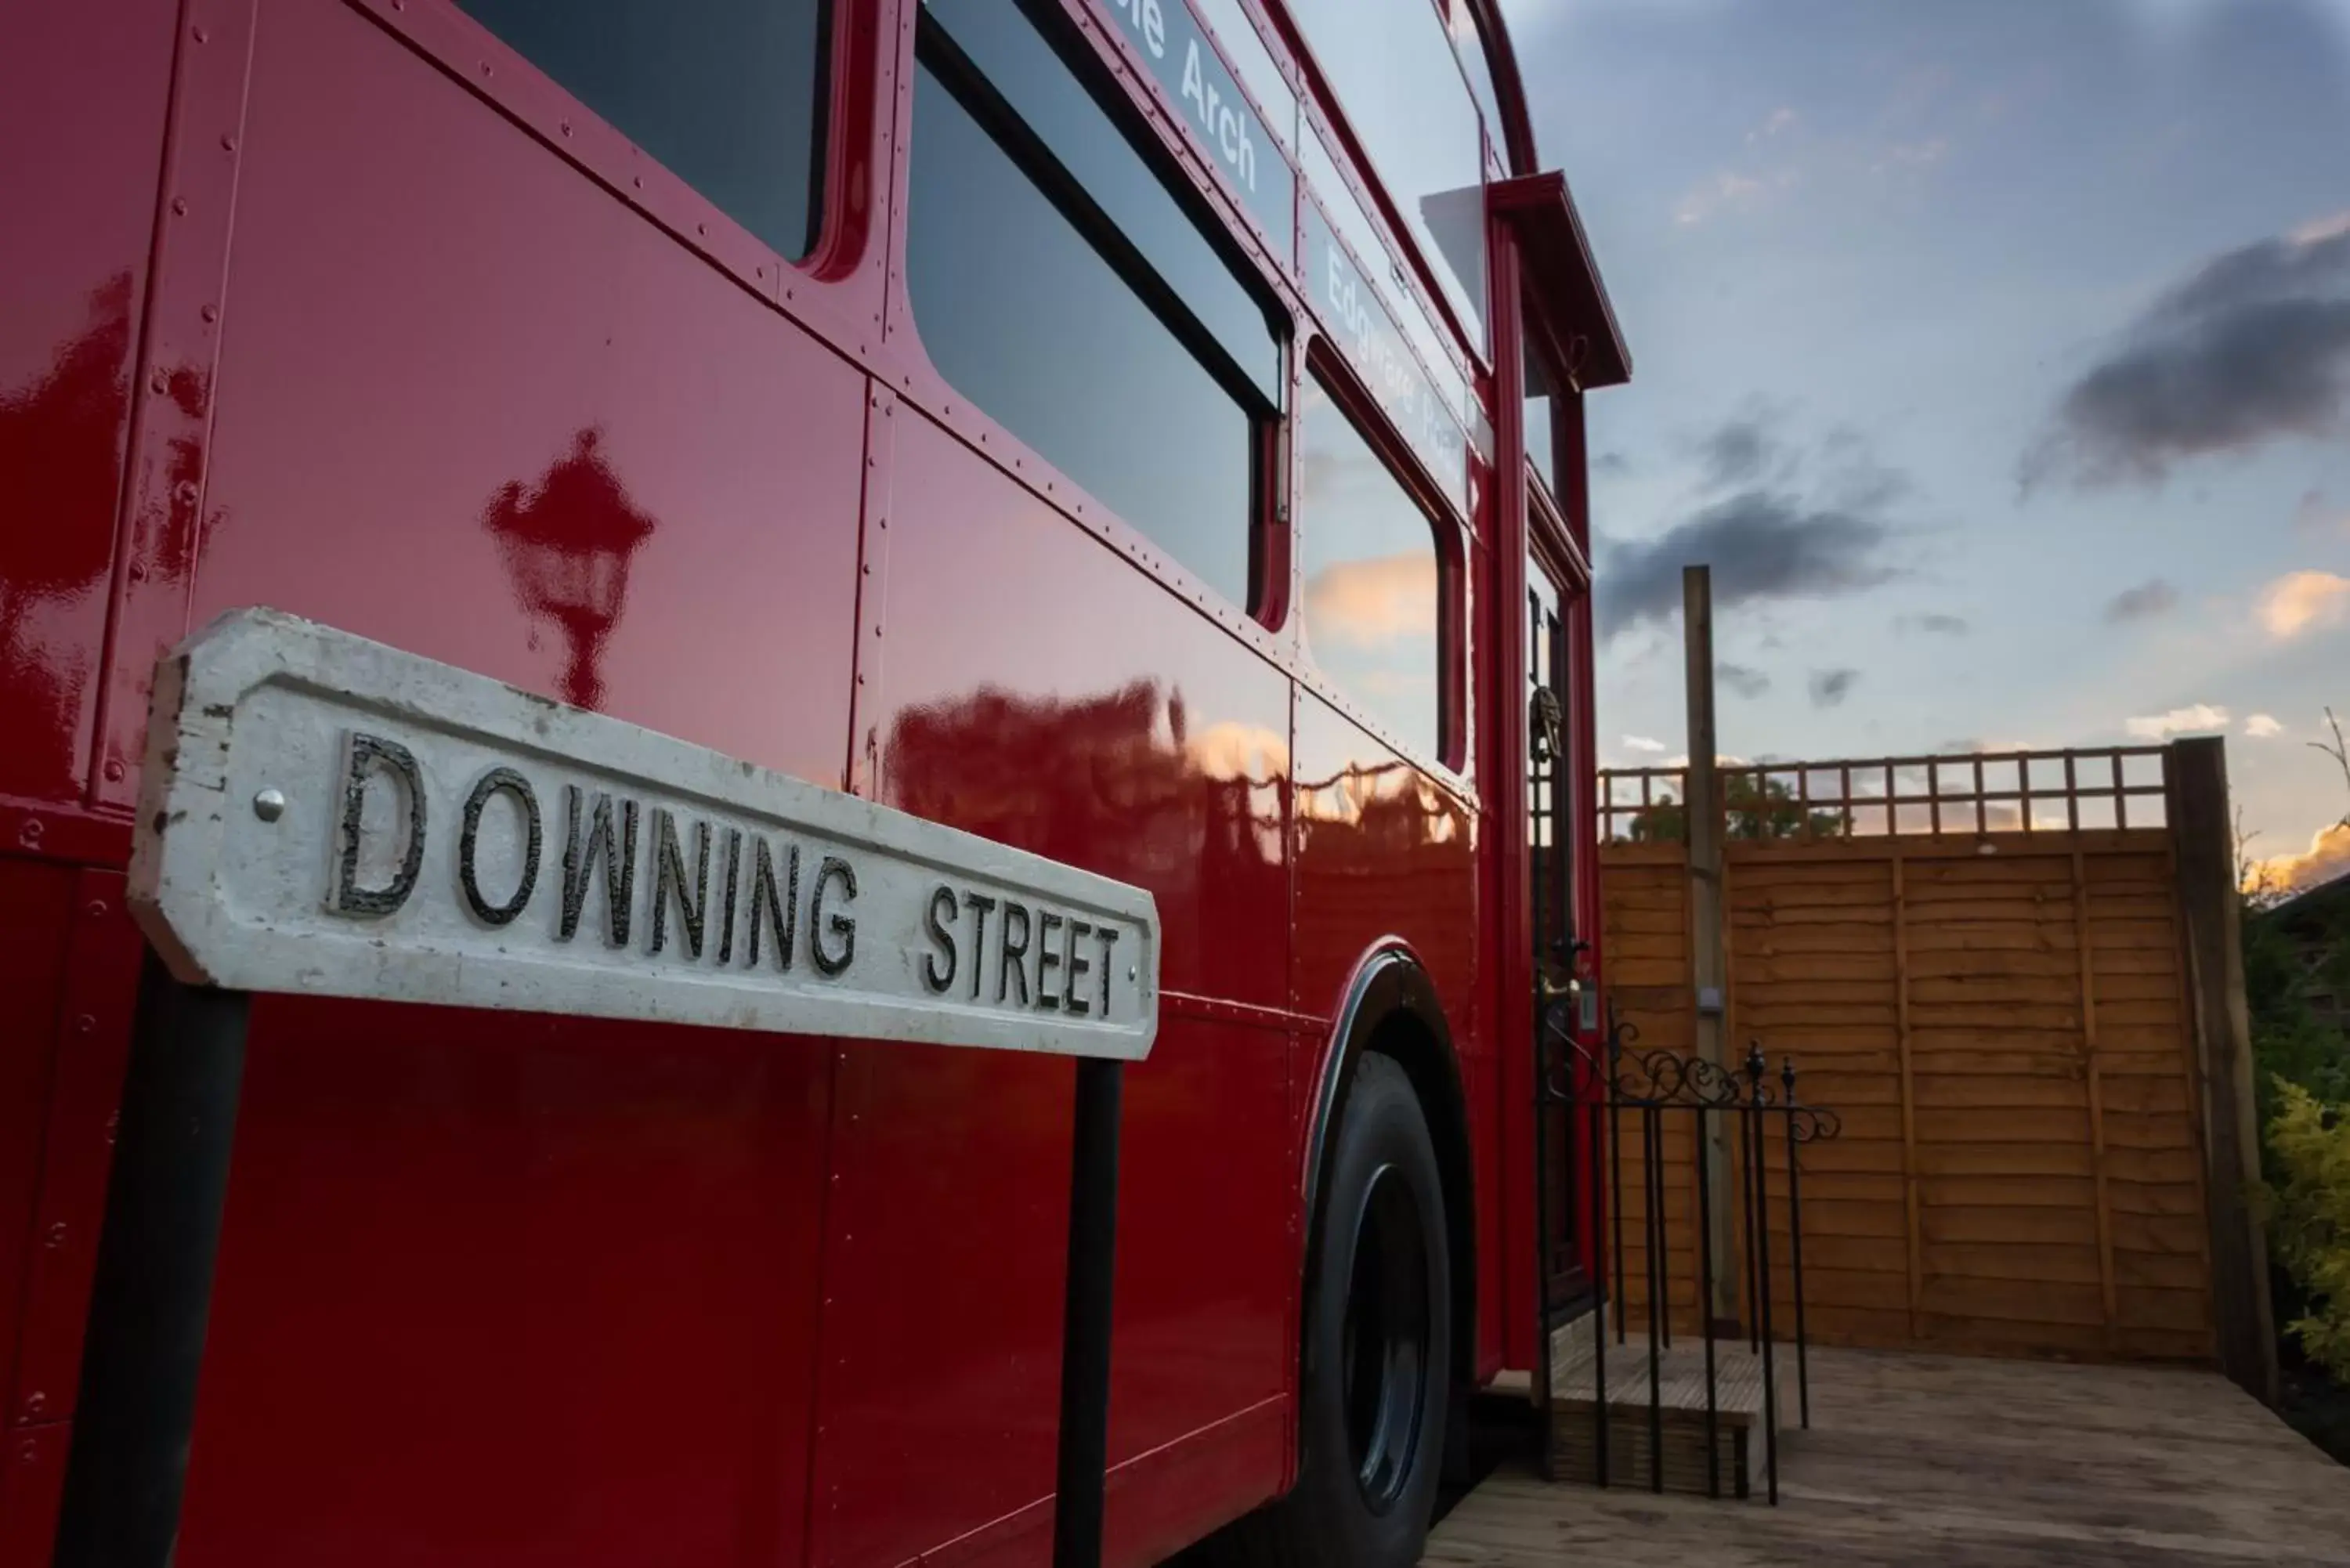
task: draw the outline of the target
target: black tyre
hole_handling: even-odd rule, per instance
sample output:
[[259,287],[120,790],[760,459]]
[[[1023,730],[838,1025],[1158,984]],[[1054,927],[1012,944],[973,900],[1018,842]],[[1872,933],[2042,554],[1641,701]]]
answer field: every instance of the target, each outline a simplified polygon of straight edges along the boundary
[[1449,1401],[1451,1327],[1450,1260],[1440,1177],[1428,1123],[1407,1075],[1392,1058],[1369,1053],[1359,1061],[1330,1150],[1315,1220],[1318,1245],[1305,1286],[1300,1478],[1290,1494],[1238,1523],[1218,1543],[1224,1560],[1260,1568],[1411,1568],[1420,1558],[1437,1490]]

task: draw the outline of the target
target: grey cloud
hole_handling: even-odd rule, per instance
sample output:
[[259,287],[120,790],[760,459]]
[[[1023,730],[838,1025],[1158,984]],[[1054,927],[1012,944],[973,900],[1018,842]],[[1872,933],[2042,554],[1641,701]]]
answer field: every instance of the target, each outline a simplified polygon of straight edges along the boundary
[[1699,451],[1709,486],[1721,488],[1749,483],[1762,477],[1773,456],[1773,442],[1760,418],[1750,417],[1729,421],[1700,441]]
[[1814,671],[1809,680],[1809,693],[1814,706],[1824,708],[1838,706],[1845,701],[1860,678],[1860,671],[1850,667]]
[[1614,544],[1607,548],[1598,577],[1598,620],[1602,633],[1610,636],[1648,620],[1669,621],[1681,606],[1681,568],[1688,564],[1710,564],[1717,609],[1761,600],[1831,597],[1872,587],[1898,575],[1882,558],[1892,530],[1875,518],[1841,509],[1807,510],[1794,498],[1757,489],[1739,493],[1711,505],[1654,539]]
[[2110,624],[2122,624],[2158,617],[2174,607],[2178,601],[2178,594],[2173,586],[2162,579],[2155,578],[2123,591],[2108,601],[2104,610],[2104,618]]
[[1961,617],[1945,613],[1929,612],[1899,616],[1894,622],[1895,629],[1903,633],[1913,630],[1931,634],[1959,637],[1969,635],[1971,629],[1970,623]]
[[1830,504],[1846,510],[1867,512],[1878,511],[1909,495],[1915,487],[1908,473],[1879,463],[1861,463],[1828,477],[1824,494]]
[[2249,452],[2287,436],[2325,438],[2350,427],[2350,224],[2329,224],[2294,235],[2272,237],[2221,254],[2167,292],[2124,331],[2116,346],[2076,380],[2062,398],[2049,429],[2025,457],[2020,474],[2026,488],[2054,478],[2087,487],[2128,480],[2158,481],[2178,462],[2209,455]]
[[1770,678],[1761,670],[1731,662],[1718,662],[1716,666],[1717,681],[1742,699],[1751,700],[1759,698],[1769,691],[1772,683]]
[[1814,491],[1818,503],[1829,508],[1862,514],[1878,514],[1915,493],[1917,487],[1910,474],[1879,458],[1875,440],[1849,423],[1838,423],[1819,440],[1814,455],[1820,476]]

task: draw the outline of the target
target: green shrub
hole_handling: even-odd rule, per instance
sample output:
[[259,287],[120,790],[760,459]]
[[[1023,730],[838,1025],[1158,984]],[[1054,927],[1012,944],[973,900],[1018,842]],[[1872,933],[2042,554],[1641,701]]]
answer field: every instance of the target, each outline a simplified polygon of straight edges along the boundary
[[2320,1101],[2336,1103],[2350,1100],[2350,1046],[2339,1027],[2319,1017],[2312,1009],[2309,993],[2319,984],[2350,992],[2350,929],[2335,932],[2331,952],[2313,968],[2303,948],[2256,912],[2248,909],[2243,926],[2242,952],[2262,1126],[2272,1121],[2279,1107],[2276,1088],[2280,1080],[2301,1085]]
[[2269,1125],[2267,1140],[2273,1165],[2272,1232],[2279,1259],[2303,1292],[2306,1313],[2286,1325],[2308,1357],[2338,1380],[2350,1381],[2350,1106],[2325,1104],[2300,1085],[2279,1078],[2275,1085],[2275,1114]]

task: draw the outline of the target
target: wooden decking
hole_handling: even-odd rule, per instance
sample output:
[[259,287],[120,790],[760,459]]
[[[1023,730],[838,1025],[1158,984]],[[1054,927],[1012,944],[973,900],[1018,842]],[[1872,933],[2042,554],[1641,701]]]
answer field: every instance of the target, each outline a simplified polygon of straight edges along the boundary
[[1583,1563],[1661,1568],[1785,1568],[1882,1563],[1951,1568],[2212,1568],[2224,1564],[2350,1564],[2350,1469],[2335,1464],[2216,1373],[2064,1365],[1816,1348],[1813,1352],[1814,1429],[1788,1432],[1782,1454],[1782,1506],[1545,1483],[1525,1469],[1498,1473],[1438,1526],[1424,1563],[1484,1568],[1549,1568]]

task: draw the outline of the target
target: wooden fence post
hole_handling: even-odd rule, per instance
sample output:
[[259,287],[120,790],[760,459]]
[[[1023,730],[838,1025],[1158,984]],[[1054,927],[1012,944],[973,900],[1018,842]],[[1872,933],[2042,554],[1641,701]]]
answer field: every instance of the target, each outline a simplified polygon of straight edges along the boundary
[[2215,1330],[2222,1370],[2269,1407],[2279,1402],[2279,1373],[2266,1243],[2252,1196],[2260,1173],[2251,1054],[2241,941],[2241,908],[2222,738],[2200,737],[2173,742],[2166,761],[2168,815],[2176,855],[2178,896],[2183,921],[2201,1096]]
[[[1687,837],[1694,1055],[1727,1069],[1735,1067],[1734,1054],[1724,1038],[1728,978],[1724,937],[1724,820],[1718,763],[1710,566],[1695,565],[1683,567],[1684,617],[1689,758],[1683,793]],[[1726,1264],[1737,1256],[1738,1232],[1731,1189],[1729,1116],[1711,1117],[1707,1165],[1711,1231],[1693,1244],[1709,1248],[1714,1260],[1712,1301],[1701,1306],[1709,1334],[1716,1324],[1737,1324],[1741,1312],[1737,1272]]]

